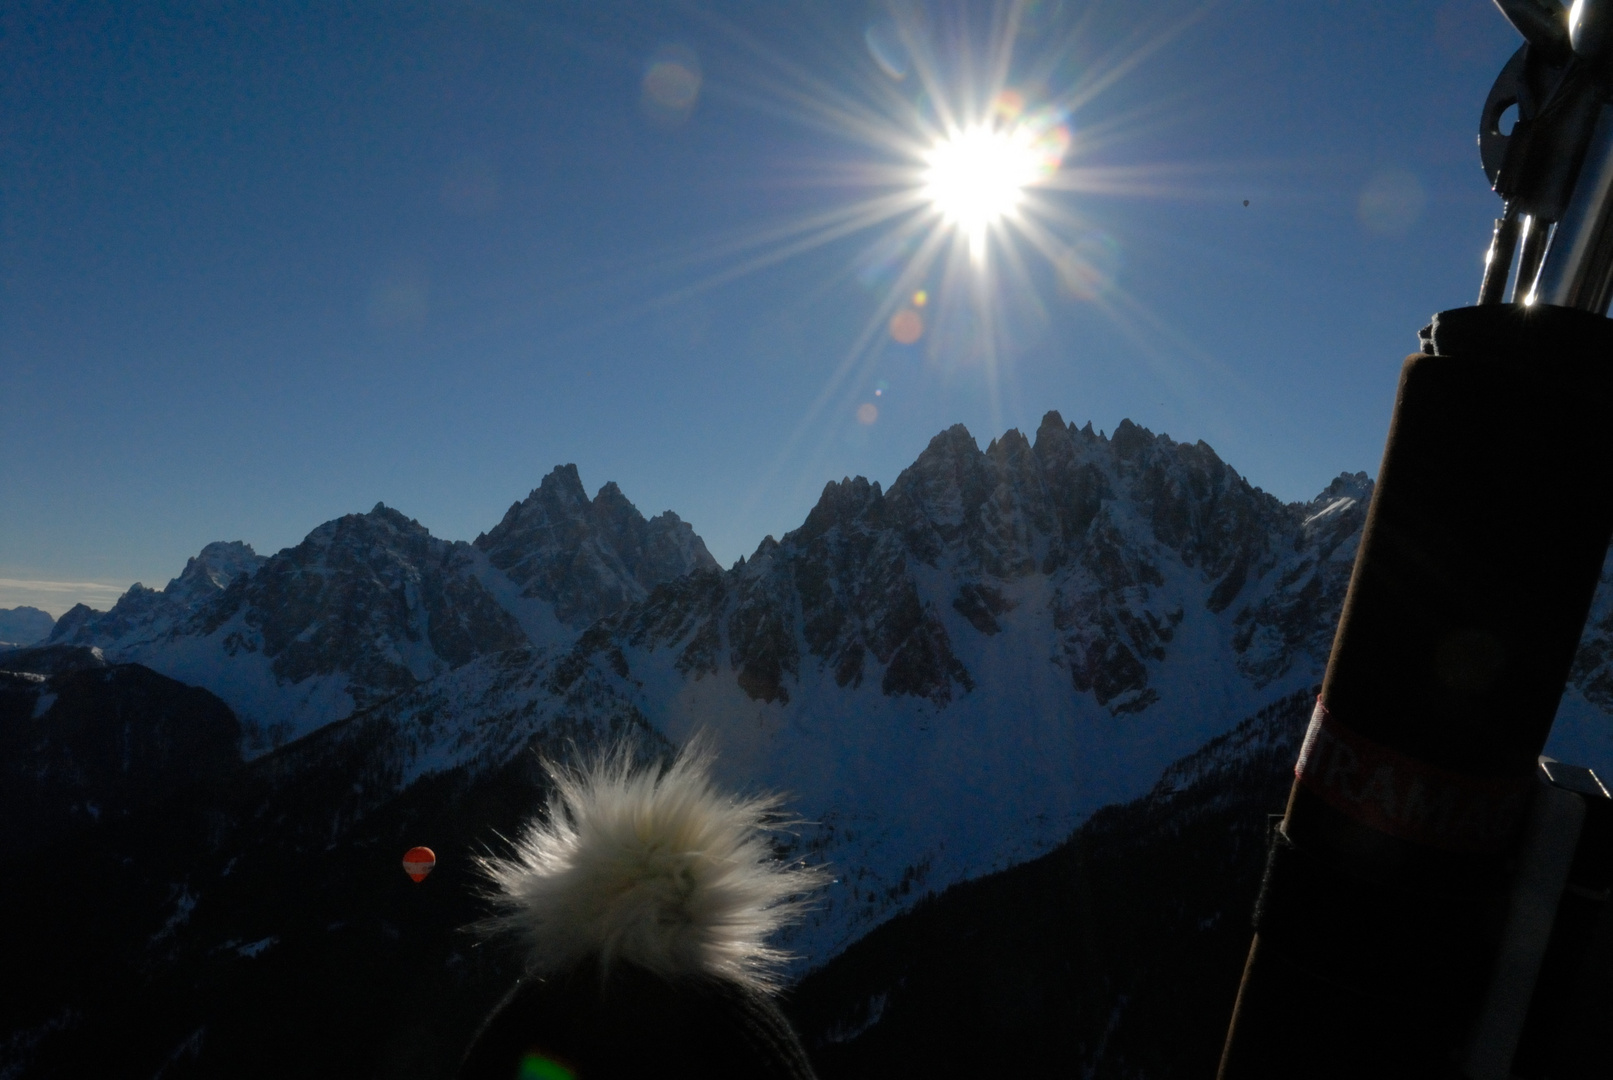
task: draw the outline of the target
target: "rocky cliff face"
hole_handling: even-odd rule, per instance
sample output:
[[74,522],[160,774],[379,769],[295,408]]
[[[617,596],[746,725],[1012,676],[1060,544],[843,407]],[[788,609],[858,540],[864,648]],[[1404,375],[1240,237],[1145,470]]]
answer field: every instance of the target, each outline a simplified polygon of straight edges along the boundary
[[202,637],[218,637],[227,657],[259,654],[268,660],[277,684],[299,685],[315,679],[342,678],[355,709],[365,708],[481,655],[526,643],[520,627],[473,575],[467,546],[433,538],[421,524],[379,503],[369,514],[345,516],[316,528],[300,545],[277,554],[251,575],[240,577],[188,627]]
[[99,646],[114,660],[136,662],[221,695],[245,721],[247,754],[257,754],[488,655],[527,645],[554,647],[571,643],[578,628],[643,596],[657,581],[715,563],[691,528],[669,512],[647,522],[612,483],[589,502],[571,465],[556,470],[494,530],[471,544],[434,538],[421,524],[384,505],[324,523],[298,545],[264,559],[242,543],[211,543],[160,593],[137,584],[106,614],[79,605],[58,622],[52,642]]
[[82,604],[76,605],[57,622],[51,634],[51,641],[73,644],[86,644],[151,638],[180,629],[199,609],[222,594],[233,580],[250,575],[266,561],[247,544],[239,542],[210,542],[198,555],[188,560],[184,570],[159,592],[136,582],[118,601],[110,612],[102,613]]
[[697,569],[711,569],[718,565],[690,526],[669,510],[647,521],[613,482],[607,483],[590,502],[573,464],[556,468],[524,501],[513,504],[496,528],[478,537],[473,544],[519,588],[521,596],[550,604],[556,618],[574,631],[647,595],[655,585]]
[[805,523],[781,542],[765,541],[747,565],[726,575],[702,575],[672,585],[619,620],[620,633],[636,647],[677,649],[679,670],[696,678],[730,668],[738,685],[754,700],[787,703],[806,666],[828,673],[838,687],[857,687],[871,677],[885,694],[912,695],[943,706],[976,685],[958,642],[997,636],[1011,613],[1028,602],[1052,638],[1046,658],[1066,673],[1071,688],[1117,714],[1142,712],[1160,698],[1153,671],[1181,652],[1177,630],[1191,612],[1224,621],[1233,661],[1257,689],[1325,658],[1372,485],[1364,474],[1343,475],[1310,504],[1285,505],[1248,484],[1203,443],[1185,446],[1124,421],[1110,439],[1048,414],[1032,442],[1013,430],[981,451],[961,425],[941,434],[887,492],[861,478],[829,484]]
[[795,944],[818,957],[831,953],[926,890],[1041,853],[1100,804],[1137,796],[1162,767],[1275,698],[1320,679],[1372,486],[1364,474],[1344,474],[1310,503],[1286,505],[1250,485],[1202,442],[1187,446],[1124,421],[1109,437],[1049,413],[1031,441],[1013,430],[981,449],[962,426],[940,433],[888,490],[859,478],[829,484],[803,525],[728,572],[702,571],[667,584],[582,637],[557,679],[584,670],[676,740],[707,729],[732,760],[733,775],[796,792],[810,821],[799,847],[847,871]]

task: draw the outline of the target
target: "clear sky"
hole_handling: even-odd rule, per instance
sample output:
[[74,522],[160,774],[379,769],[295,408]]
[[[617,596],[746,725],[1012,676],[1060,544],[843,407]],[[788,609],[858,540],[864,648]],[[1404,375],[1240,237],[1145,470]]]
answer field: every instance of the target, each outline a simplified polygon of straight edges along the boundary
[[[58,615],[79,599],[103,608],[135,579],[160,587],[207,541],[245,539],[264,554],[295,543],[322,521],[386,501],[446,538],[473,539],[556,465],[575,461],[590,491],[614,479],[645,514],[675,509],[725,564],[800,523],[826,481],[860,473],[888,485],[941,428],[964,422],[982,445],[1011,426],[1032,432],[1047,409],[1110,431],[1124,416],[1180,440],[1205,440],[1252,482],[1286,500],[1310,499],[1340,471],[1376,471],[1399,364],[1431,312],[1472,302],[1497,200],[1487,189],[1474,146],[1479,106],[1518,39],[1487,0],[1227,0],[1040,0],[1028,4],[595,0],[392,0],[338,4],[15,0],[0,7],[0,608],[30,602]],[[979,254],[920,197],[928,139],[970,122],[1036,137],[1044,166],[1012,220],[993,229]]]

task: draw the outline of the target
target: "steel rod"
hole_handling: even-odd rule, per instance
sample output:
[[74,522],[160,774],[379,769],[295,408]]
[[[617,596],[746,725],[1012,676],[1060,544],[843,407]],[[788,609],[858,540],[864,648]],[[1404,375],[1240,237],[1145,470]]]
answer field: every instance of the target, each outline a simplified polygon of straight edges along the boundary
[[1516,205],[1510,202],[1504,209],[1503,216],[1495,221],[1491,244],[1487,252],[1484,275],[1478,300],[1479,304],[1493,304],[1503,302],[1516,249],[1519,230]]
[[1566,210],[1556,229],[1542,265],[1534,294],[1537,302],[1605,314],[1613,284],[1613,108],[1603,106]]

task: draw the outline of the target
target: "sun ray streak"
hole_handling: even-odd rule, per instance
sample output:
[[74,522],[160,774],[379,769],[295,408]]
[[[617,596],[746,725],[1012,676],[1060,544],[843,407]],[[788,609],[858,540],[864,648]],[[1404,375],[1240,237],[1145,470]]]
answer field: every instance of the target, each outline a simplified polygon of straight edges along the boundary
[[[844,221],[755,256],[747,260],[645,302],[646,309],[667,306],[766,268],[890,220],[894,214],[872,211],[853,220]],[[908,212],[923,213],[923,207],[909,205]]]
[[[1112,94],[1219,6],[1220,0],[1190,1],[1171,18],[1139,18],[1131,32],[1106,30],[1097,2],[1085,4],[1069,26],[1025,29],[1031,0],[994,0],[991,5],[945,0],[919,5],[893,0],[872,7],[902,52],[899,72],[880,57],[837,47],[827,67],[815,67],[693,0],[688,8],[730,52],[729,64],[711,64],[705,99],[833,139],[766,182],[798,199],[801,209],[758,226],[707,237],[698,248],[674,247],[626,271],[631,299],[614,299],[604,317],[574,318],[575,334],[645,318],[793,259],[865,248],[794,295],[844,304],[848,289],[864,288],[835,331],[847,342],[803,390],[800,418],[781,439],[745,505],[754,507],[797,457],[826,454],[830,439],[840,438],[878,365],[905,354],[925,378],[973,387],[979,379],[981,403],[999,429],[1018,392],[1017,359],[1059,316],[1038,290],[1055,281],[1058,296],[1109,322],[1158,378],[1185,377],[1184,370],[1235,385],[1230,373],[1117,283],[1119,247],[1101,226],[1101,199],[1220,199],[1259,165],[1128,160],[1127,147],[1158,146],[1158,134],[1198,109],[1206,87],[1147,95]],[[891,321],[921,287],[930,298],[911,338]],[[545,295],[550,310],[569,306]]]
[[[925,209],[923,203],[909,191],[898,191],[889,194],[861,200],[843,207],[814,214],[799,220],[786,222],[764,232],[737,235],[729,240],[705,244],[698,250],[668,261],[667,265],[680,269],[691,268],[708,263],[724,261],[775,244],[797,245],[805,239],[826,238],[825,242]],[[791,253],[809,249],[792,248]]]
[[754,506],[771,486],[822,413],[840,390],[859,361],[864,360],[874,342],[884,333],[887,321],[902,303],[902,299],[927,277],[941,249],[950,240],[946,233],[932,229],[925,233],[924,240],[829,376],[821,389],[777,451],[771,464],[747,498],[746,508]]
[[1019,33],[1025,0],[1009,0],[1008,4],[998,3],[998,16],[1001,24],[994,34],[987,94],[988,99],[993,98],[1008,84],[1015,43]]
[[1087,83],[1074,88],[1068,97],[1061,100],[1061,105],[1069,111],[1077,111],[1122,79],[1209,15],[1212,10],[1219,5],[1220,0],[1207,0],[1162,31],[1157,31],[1142,25],[1132,34],[1132,41],[1142,37],[1143,42],[1127,53],[1125,43],[1113,50],[1110,55],[1125,53],[1124,57],[1111,63],[1105,57],[1094,63],[1090,70],[1098,73]]
[[[735,96],[735,100],[757,108],[777,107],[779,101],[803,110],[790,116],[796,122],[808,124],[837,135],[854,134],[874,148],[887,149],[894,128],[891,120],[853,95],[844,92],[725,20],[711,18],[710,24],[762,62],[762,66],[749,76],[746,92]],[[777,94],[777,102],[769,102],[765,92]],[[779,77],[780,73],[794,81],[794,86]]]

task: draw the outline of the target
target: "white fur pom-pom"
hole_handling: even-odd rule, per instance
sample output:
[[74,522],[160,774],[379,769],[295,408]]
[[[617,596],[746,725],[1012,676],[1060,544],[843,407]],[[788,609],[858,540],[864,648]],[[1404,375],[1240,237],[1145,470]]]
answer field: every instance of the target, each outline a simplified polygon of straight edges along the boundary
[[780,801],[777,797],[735,798],[716,790],[710,778],[711,756],[697,747],[685,749],[665,768],[635,766],[629,751],[621,749],[578,771],[545,764],[554,786],[546,813],[526,825],[509,858],[484,858],[481,869],[495,887],[491,896],[500,913],[480,925],[485,932],[513,932],[524,940],[531,969],[541,974],[562,971],[595,954],[604,967],[627,961],[667,977],[698,975],[721,977],[758,990],[773,989],[784,954],[767,945],[771,933],[800,915],[803,896],[822,881],[819,870],[779,862],[765,840]]

